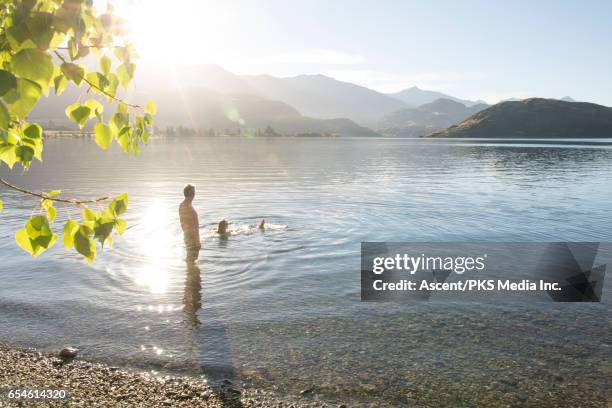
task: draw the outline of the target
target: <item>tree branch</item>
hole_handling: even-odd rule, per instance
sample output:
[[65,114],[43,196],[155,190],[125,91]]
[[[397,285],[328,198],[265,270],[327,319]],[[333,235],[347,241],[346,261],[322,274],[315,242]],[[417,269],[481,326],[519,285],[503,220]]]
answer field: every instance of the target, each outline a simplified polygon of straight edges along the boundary
[[[97,90],[106,96],[119,103],[122,103],[129,107],[138,109],[142,109],[143,108],[139,105],[131,104],[124,101],[108,93],[88,80],[84,75],[81,80],[88,84],[91,88],[93,88]],[[64,63],[67,63],[66,59],[56,50],[54,50],[55,55]]]
[[0,183],[12,189],[22,193],[38,197],[52,201],[65,203],[76,204],[74,205],[97,203],[110,199],[110,197],[106,196],[100,197],[96,199],[85,200],[75,199],[65,199],[53,197],[49,197],[47,194],[34,192],[25,189],[12,184],[5,180],[0,177]]
[[[116,45],[79,45],[79,48],[96,49],[105,49],[122,48],[122,46]],[[71,48],[67,47],[56,47],[56,49],[64,50],[68,50]]]

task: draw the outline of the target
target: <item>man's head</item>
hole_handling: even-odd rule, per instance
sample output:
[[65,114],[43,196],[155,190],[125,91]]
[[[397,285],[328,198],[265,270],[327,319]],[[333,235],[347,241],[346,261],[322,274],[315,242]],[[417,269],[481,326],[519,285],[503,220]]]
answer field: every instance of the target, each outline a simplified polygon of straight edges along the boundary
[[225,220],[219,221],[217,233],[222,235],[227,233],[228,225],[229,225],[227,221]]
[[185,199],[190,201],[193,200],[193,199],[195,195],[195,188],[193,185],[189,184],[184,187],[184,193]]

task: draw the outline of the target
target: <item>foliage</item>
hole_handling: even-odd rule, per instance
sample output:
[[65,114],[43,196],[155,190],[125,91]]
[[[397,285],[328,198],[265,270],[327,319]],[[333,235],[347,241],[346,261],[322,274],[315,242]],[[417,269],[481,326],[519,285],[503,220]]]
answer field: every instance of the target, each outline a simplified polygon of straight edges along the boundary
[[[151,101],[143,108],[128,103],[117,97],[120,87],[127,91],[135,72],[137,55],[132,45],[124,41],[123,25],[110,4],[102,13],[95,9],[92,0],[0,0],[0,168],[6,166],[11,170],[17,163],[25,170],[29,169],[33,160],[42,161],[44,141],[41,125],[26,122],[28,115],[42,96],[47,96],[52,92],[59,96],[69,86],[75,86],[91,96],[83,102],[77,101],[66,108],[66,115],[82,129],[90,119],[98,122],[93,127],[95,144],[106,150],[115,140],[124,152],[138,154],[140,144],[147,143],[156,108]],[[101,204],[104,200],[71,200],[57,197],[61,192],[33,193],[1,180],[4,185],[40,198],[40,214],[30,218],[14,236],[19,246],[36,257],[52,246],[58,238],[51,227],[57,215],[53,203],[58,201],[82,207],[82,218],[78,220],[68,219],[63,228],[63,242],[67,250],[74,247],[87,261],[93,261],[96,254],[95,241],[112,246],[112,232],[122,234],[126,227],[125,221],[119,217],[127,210],[128,196],[122,194],[113,199],[107,207],[94,212],[85,206],[89,203]],[[105,124],[103,100],[116,109]],[[97,68],[89,69],[95,60]],[[0,200],[0,212],[4,206]]]

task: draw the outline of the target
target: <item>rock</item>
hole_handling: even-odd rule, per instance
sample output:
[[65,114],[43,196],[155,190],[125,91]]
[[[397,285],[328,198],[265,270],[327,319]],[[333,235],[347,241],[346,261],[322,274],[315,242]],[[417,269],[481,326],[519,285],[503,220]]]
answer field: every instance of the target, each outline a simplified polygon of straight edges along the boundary
[[63,358],[75,358],[77,355],[79,351],[77,348],[71,347],[66,347],[60,351],[59,356]]

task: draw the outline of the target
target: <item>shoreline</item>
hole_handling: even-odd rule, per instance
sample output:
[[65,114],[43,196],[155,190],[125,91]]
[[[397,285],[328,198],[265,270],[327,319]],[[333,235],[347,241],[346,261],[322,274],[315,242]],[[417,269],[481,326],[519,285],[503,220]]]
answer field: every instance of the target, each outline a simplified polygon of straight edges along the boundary
[[[61,406],[98,406],[196,407],[208,408],[225,407],[270,407],[279,406],[296,408],[310,406],[315,402],[319,407],[325,404],[321,401],[295,402],[277,398],[267,391],[242,386],[225,379],[220,385],[211,386],[206,380],[182,375],[156,375],[142,370],[119,368],[76,358],[72,359],[59,357],[59,353],[44,353],[32,348],[15,347],[6,345],[0,345],[0,406],[20,406],[34,404]],[[7,394],[9,388],[66,389],[70,400],[40,401],[8,401]]]

